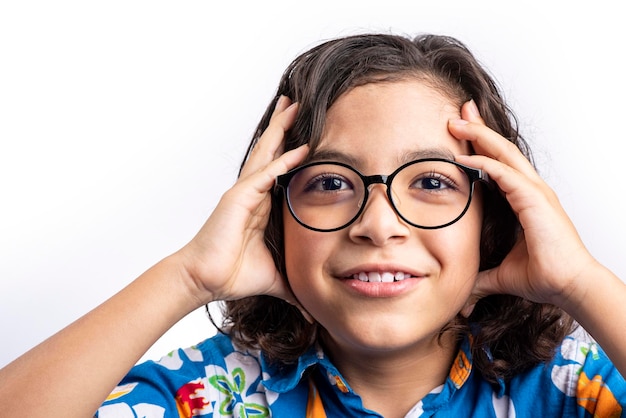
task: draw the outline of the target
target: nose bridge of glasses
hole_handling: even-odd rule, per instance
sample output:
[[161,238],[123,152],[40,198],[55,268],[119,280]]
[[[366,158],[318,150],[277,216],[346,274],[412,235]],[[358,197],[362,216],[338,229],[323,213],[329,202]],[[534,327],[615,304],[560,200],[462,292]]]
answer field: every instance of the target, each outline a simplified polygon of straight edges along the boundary
[[371,175],[369,176],[363,176],[362,178],[365,185],[365,189],[370,189],[371,186],[377,184],[384,184],[388,186],[386,187],[390,187],[388,182],[389,176],[387,175]]
[[371,193],[372,187],[378,184],[385,185],[387,189],[381,189],[381,191],[385,197],[389,200],[389,204],[395,209],[390,193],[391,193],[390,184],[391,180],[389,175],[371,175],[367,176],[361,176],[365,187],[364,190],[366,190],[364,198],[360,205],[364,205],[368,199],[368,197]]

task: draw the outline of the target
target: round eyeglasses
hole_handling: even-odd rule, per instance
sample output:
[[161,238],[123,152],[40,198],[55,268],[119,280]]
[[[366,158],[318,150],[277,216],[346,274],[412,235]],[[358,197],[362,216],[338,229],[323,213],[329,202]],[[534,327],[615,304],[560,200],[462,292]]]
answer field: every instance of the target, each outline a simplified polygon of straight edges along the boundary
[[425,229],[434,229],[446,227],[458,221],[466,212],[471,204],[475,181],[489,181],[486,173],[479,169],[469,167],[450,160],[438,158],[427,158],[409,162],[401,166],[389,175],[375,175],[365,176],[345,163],[321,161],[305,164],[277,177],[275,191],[283,190],[289,210],[294,219],[308,229],[323,232],[335,231],[346,227],[355,221],[362,213],[367,202],[370,186],[379,183],[387,185],[387,195],[395,212],[406,222],[415,227]]

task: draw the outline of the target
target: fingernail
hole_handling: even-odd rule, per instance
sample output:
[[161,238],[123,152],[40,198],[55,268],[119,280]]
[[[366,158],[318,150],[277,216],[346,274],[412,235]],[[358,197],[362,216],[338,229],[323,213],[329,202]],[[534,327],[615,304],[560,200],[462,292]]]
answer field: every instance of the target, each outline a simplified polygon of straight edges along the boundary
[[478,108],[474,100],[472,99],[471,99],[468,104],[468,109],[472,115],[472,116],[479,117],[480,117],[480,113]]

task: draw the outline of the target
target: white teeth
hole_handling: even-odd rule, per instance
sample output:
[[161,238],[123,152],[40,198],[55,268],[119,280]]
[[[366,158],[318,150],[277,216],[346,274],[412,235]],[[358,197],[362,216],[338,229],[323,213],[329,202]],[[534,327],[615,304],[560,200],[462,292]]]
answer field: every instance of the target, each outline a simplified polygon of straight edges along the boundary
[[394,273],[388,272],[361,272],[353,275],[353,278],[365,282],[379,282],[390,283],[396,281],[400,281],[411,277],[410,273],[398,272]]
[[369,282],[381,282],[382,280],[381,275],[377,272],[372,272],[368,274],[369,278]]
[[394,280],[394,274],[388,272],[384,272],[381,276],[381,281],[386,283],[393,282]]

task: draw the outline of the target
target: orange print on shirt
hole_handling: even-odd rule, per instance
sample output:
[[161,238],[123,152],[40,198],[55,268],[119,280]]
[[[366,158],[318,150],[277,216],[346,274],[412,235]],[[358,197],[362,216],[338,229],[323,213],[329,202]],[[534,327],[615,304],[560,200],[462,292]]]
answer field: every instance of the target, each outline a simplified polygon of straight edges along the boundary
[[604,383],[601,376],[597,375],[590,380],[584,372],[581,372],[578,382],[577,391],[577,403],[581,406],[595,417],[609,418],[620,417],[622,412],[622,408],[610,390]]
[[461,349],[453,363],[450,371],[449,376],[452,381],[457,388],[460,388],[463,384],[468,378],[471,372],[472,366],[465,353]]

